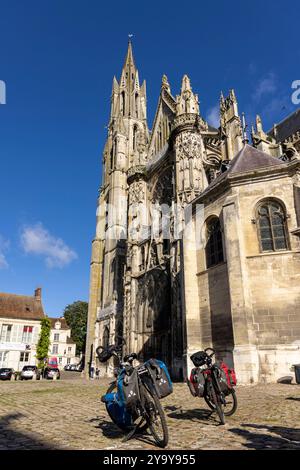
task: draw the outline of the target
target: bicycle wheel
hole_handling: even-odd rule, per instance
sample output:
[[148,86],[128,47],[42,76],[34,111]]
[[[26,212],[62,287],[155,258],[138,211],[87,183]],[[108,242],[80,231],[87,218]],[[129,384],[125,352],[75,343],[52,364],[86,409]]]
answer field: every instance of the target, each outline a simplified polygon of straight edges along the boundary
[[168,429],[164,412],[160,402],[158,398],[154,393],[150,393],[143,385],[141,388],[141,393],[143,396],[143,400],[147,417],[149,429],[151,433],[154,438],[157,445],[163,448],[167,446],[169,438]]
[[215,411],[217,411],[221,424],[225,425],[225,418],[223,408],[223,406],[220,400],[219,394],[217,394],[214,386],[213,383],[210,383],[208,391],[208,398],[209,400],[213,406],[213,409],[211,405],[211,408]]
[[[227,396],[225,396],[224,415],[226,416],[230,416],[234,414],[236,412],[237,408],[237,397],[234,389],[232,388]],[[215,410],[215,406],[211,402],[207,394],[206,396],[205,394],[204,398],[208,406],[213,410]]]

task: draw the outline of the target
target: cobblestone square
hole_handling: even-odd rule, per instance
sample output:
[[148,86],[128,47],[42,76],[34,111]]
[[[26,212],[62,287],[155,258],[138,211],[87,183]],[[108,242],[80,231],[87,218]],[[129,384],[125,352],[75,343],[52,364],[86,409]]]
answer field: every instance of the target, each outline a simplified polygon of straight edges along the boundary
[[[60,381],[22,382],[0,382],[0,449],[149,449],[156,450],[151,436],[144,435],[125,443],[121,441],[124,436],[110,420],[100,399],[108,384],[107,380],[86,381],[73,374],[73,379],[64,379]],[[281,384],[246,386],[237,387],[238,409],[234,416],[226,418],[226,426],[220,426],[215,414],[210,412],[203,399],[192,398],[186,384],[174,384],[174,393],[162,401],[168,422],[170,438],[168,449],[300,449],[300,387],[296,385],[285,385]]]

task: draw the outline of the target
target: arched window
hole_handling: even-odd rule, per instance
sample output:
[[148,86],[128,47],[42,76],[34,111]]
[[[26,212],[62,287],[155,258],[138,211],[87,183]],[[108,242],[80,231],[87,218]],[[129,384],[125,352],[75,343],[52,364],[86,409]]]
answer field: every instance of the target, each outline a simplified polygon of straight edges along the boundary
[[109,338],[110,334],[109,332],[109,328],[110,327],[106,326],[105,325],[103,333],[102,345],[105,349],[106,348],[109,346]]
[[224,261],[223,247],[222,236],[221,228],[219,219],[216,216],[207,222],[207,241],[205,249],[206,251],[206,258],[207,268],[214,266]]
[[140,270],[143,270],[145,267],[145,248],[143,245],[141,248],[141,255]]
[[125,93],[126,92],[122,91],[121,96],[121,112],[124,117],[125,114]]
[[134,125],[133,130],[133,150],[136,150],[137,130],[137,125]]
[[286,250],[288,249],[288,238],[286,220],[286,215],[284,207],[278,201],[272,200],[265,201],[260,204],[257,209],[257,214],[256,218],[258,230],[258,235],[260,243],[260,250],[263,252],[268,252]]
[[135,107],[136,117],[138,117],[138,93],[136,93],[135,96]]
[[110,168],[112,171],[114,164],[114,143],[111,148],[110,155]]

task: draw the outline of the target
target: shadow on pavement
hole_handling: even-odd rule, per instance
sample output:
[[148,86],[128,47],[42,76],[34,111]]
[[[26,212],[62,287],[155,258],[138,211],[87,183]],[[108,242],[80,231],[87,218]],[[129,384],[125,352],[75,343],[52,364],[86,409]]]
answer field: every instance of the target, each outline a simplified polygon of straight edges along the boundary
[[269,434],[257,432],[239,428],[231,428],[229,431],[246,439],[248,441],[242,445],[249,449],[300,449],[300,429],[296,428],[291,428],[279,426],[248,424],[242,424],[242,426],[271,433],[278,435],[276,436]]
[[[99,417],[97,418],[93,418],[88,421],[98,423],[95,428],[101,429],[104,436],[110,439],[124,439],[126,435],[126,432],[119,429],[117,425],[110,421],[103,420],[103,419]],[[138,433],[133,436],[130,440],[131,441],[137,440],[155,446],[155,443],[151,435],[150,436],[146,430],[144,433]]]
[[[121,439],[121,443],[125,437],[127,433],[118,428],[118,426],[111,421],[106,421],[99,417],[90,419],[90,422],[97,422],[99,423],[94,427],[101,430],[104,436],[110,439]],[[147,430],[142,433],[136,433],[130,440],[125,442],[139,441],[149,445],[156,446],[154,440]]]
[[124,433],[113,422],[104,420],[102,418],[98,417],[99,418],[93,418],[89,421],[92,422],[97,423],[95,426],[96,429],[101,429],[102,432],[104,436],[113,439],[121,438],[124,437]]
[[45,450],[54,449],[59,449],[59,447],[41,440],[33,436],[17,430],[13,429],[13,423],[26,416],[21,413],[13,413],[0,418],[0,443],[1,449],[12,450],[29,450],[38,449]]
[[213,411],[205,409],[182,410],[181,408],[171,407],[165,407],[165,411],[175,408],[171,413],[166,413],[169,418],[176,419],[180,420],[183,419],[200,422],[200,423],[208,425],[215,424],[219,424],[217,416]]

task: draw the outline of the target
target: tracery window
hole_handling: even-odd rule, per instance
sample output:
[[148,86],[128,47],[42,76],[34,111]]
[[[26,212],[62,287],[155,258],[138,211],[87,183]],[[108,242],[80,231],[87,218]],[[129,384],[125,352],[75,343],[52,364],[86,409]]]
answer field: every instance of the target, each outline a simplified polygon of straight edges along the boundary
[[206,253],[206,260],[207,268],[214,266],[224,261],[223,245],[221,228],[219,219],[216,217],[214,217],[207,222],[207,241],[205,249]]
[[268,200],[260,204],[257,209],[256,219],[258,230],[258,234],[260,245],[260,250],[263,252],[267,252],[287,250],[289,248],[287,227],[286,220],[286,213],[282,204],[274,200]]
[[106,326],[105,325],[103,333],[102,345],[105,349],[106,348],[109,346],[109,337],[110,335],[109,328],[110,327]]

